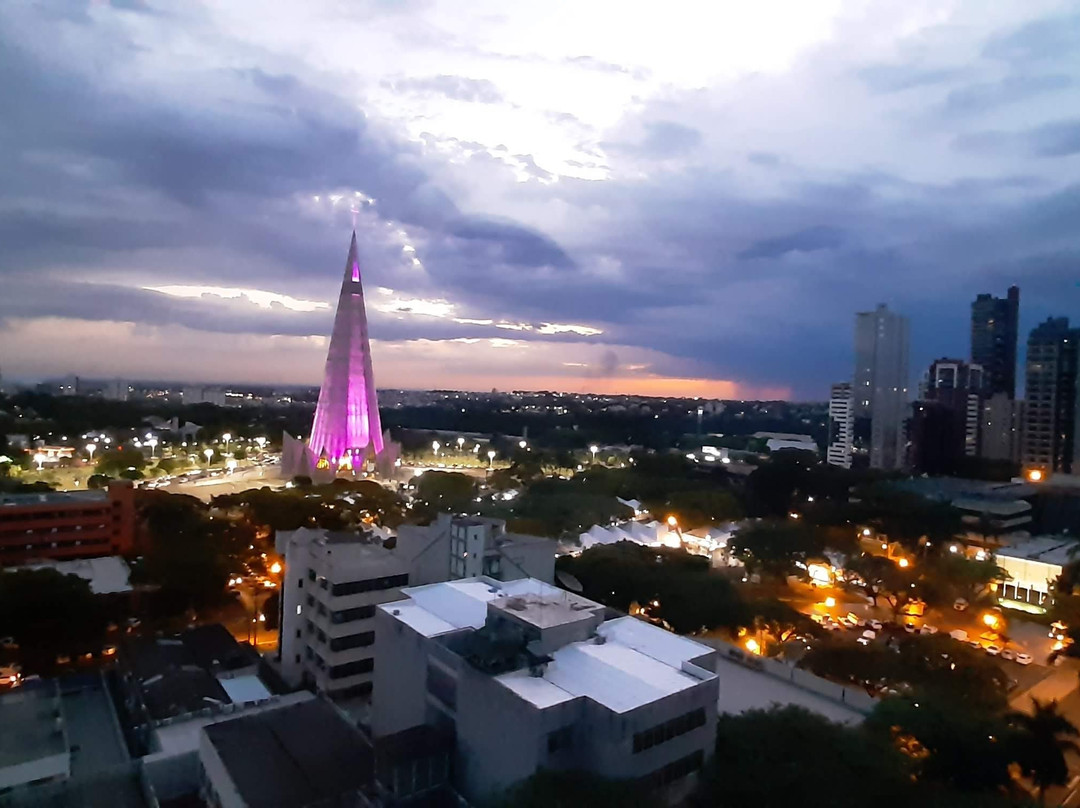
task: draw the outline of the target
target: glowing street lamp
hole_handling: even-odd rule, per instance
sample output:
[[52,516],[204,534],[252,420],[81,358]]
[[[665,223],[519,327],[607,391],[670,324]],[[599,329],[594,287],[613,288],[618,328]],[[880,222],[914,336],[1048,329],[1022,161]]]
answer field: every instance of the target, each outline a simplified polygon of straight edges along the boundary
[[43,463],[46,458],[44,454],[40,453],[36,453],[33,459],[38,465],[38,471],[41,472],[42,470]]
[[441,445],[439,441],[432,441],[432,448],[435,455],[437,458]]
[[527,447],[527,441],[523,439],[523,440],[519,441],[519,448],[524,449],[528,448]]
[[159,442],[156,437],[152,437],[145,443],[150,446],[151,450],[151,454],[152,458],[155,457],[155,449]]
[[212,456],[213,458],[214,451],[212,448],[208,448],[203,451],[203,453],[206,458],[207,464],[209,468],[211,461]]
[[466,439],[460,435],[457,439],[458,452],[461,453],[463,448],[463,445]]
[[93,455],[96,450],[97,446],[95,443],[88,443],[85,447],[85,451],[88,453],[90,462],[91,464],[93,461]]
[[223,433],[222,438],[225,444],[225,452],[228,453],[229,448],[229,444],[232,438],[231,433]]
[[269,570],[271,574],[276,575],[280,574],[282,570],[282,565],[276,561],[270,566]]
[[489,471],[492,467],[493,460],[497,453],[493,450],[488,450],[487,454],[489,461]]
[[257,437],[253,440],[259,448],[259,451],[262,452],[267,441],[267,437]]
[[595,443],[589,447],[589,449],[592,455],[592,461],[594,465],[596,462],[596,456],[599,450],[599,448]]

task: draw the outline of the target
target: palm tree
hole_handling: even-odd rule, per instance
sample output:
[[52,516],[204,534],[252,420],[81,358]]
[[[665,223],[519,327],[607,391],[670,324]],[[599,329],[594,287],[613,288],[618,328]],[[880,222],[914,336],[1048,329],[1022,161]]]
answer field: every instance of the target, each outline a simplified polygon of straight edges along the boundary
[[1011,713],[1009,717],[1012,724],[1018,732],[1017,761],[1025,775],[1031,778],[1035,786],[1040,805],[1044,804],[1046,788],[1052,785],[1064,785],[1068,778],[1068,765],[1064,754],[1070,751],[1080,753],[1080,746],[1070,738],[1080,737],[1080,730],[1059,712],[1057,700],[1042,702],[1032,697],[1033,710],[1031,714],[1019,712]]

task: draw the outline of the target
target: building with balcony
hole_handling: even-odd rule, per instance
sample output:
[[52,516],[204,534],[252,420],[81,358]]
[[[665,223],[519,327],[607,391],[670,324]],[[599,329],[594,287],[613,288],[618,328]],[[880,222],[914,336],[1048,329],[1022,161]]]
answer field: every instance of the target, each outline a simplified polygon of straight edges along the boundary
[[608,618],[605,606],[531,578],[501,582],[489,576],[403,589],[404,600],[381,604],[376,610],[377,666],[372,707],[372,730],[376,740],[426,724],[455,739],[453,775],[455,789],[468,801],[483,801],[543,769],[585,769],[608,778],[637,780],[641,787],[673,801],[684,797],[714,747],[718,686],[713,649],[631,617]]
[[135,520],[134,489],[130,482],[118,481],[110,484],[107,490],[96,490],[18,494],[0,494],[0,566],[15,565],[38,559],[69,559],[132,554],[135,549]]
[[282,677],[292,686],[311,686],[331,696],[362,695],[371,692],[375,662],[375,610],[379,604],[401,598],[400,589],[409,583],[409,565],[393,552],[356,534],[302,529],[278,534],[278,548],[286,558],[281,591],[282,613],[280,625],[280,664]]

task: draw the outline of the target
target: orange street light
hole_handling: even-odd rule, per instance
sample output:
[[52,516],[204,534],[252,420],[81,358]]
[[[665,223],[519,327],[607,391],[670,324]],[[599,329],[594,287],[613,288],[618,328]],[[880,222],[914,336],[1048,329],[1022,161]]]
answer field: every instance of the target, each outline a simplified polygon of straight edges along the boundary
[[900,558],[897,563],[899,567],[903,568],[907,568],[910,563],[907,558]]
[[275,575],[280,574],[282,570],[282,566],[279,562],[275,561],[269,568],[270,573]]
[[1027,477],[1028,481],[1033,482],[1041,482],[1044,478],[1044,474],[1042,470],[1038,469],[1032,469],[1027,472]]

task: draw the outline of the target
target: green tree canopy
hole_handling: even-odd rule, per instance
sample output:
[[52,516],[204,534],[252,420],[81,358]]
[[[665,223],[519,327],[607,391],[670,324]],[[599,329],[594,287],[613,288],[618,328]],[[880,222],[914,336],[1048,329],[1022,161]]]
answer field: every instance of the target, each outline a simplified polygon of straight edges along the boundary
[[92,593],[88,582],[78,576],[62,574],[51,568],[0,572],[0,636],[12,636],[22,648],[24,656],[34,667],[48,666],[57,653],[69,654],[100,650],[105,636],[106,617],[100,600]]
[[121,476],[122,472],[126,472],[130,469],[141,471],[147,464],[147,460],[140,451],[129,448],[118,447],[99,453],[95,463],[95,468],[98,473],[115,477]]
[[764,520],[749,524],[737,531],[730,541],[729,549],[741,559],[751,571],[767,574],[782,579],[797,571],[796,562],[805,563],[807,559],[822,554],[825,549],[823,539],[817,531],[798,520]]

